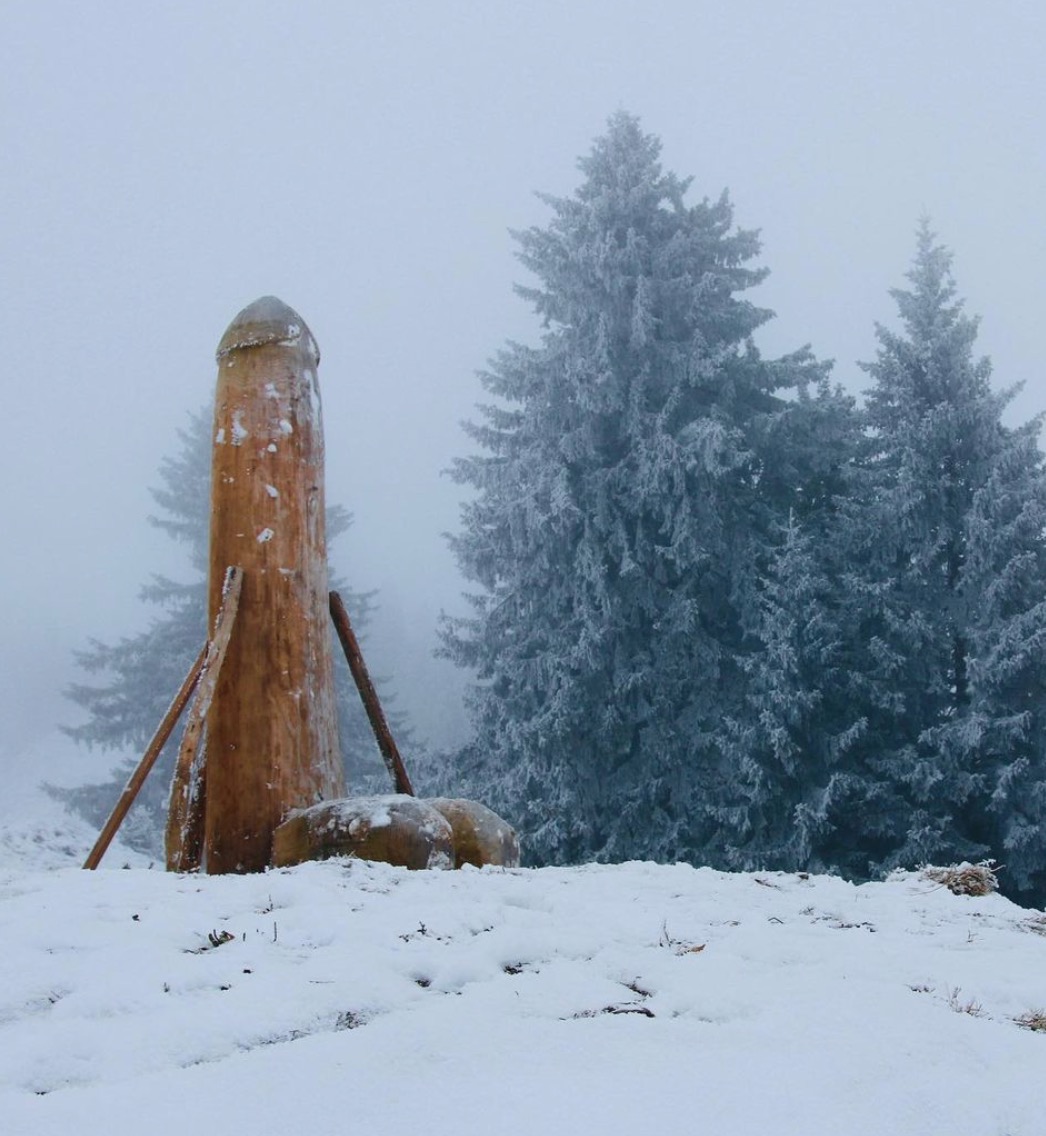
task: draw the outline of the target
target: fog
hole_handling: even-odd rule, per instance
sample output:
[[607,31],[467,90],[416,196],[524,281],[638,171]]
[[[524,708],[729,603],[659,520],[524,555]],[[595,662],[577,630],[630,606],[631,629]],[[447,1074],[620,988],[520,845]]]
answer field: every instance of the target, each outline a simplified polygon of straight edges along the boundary
[[532,191],[569,195],[580,180],[575,164],[617,108],[634,112],[662,141],[665,168],[694,177],[691,200],[730,189],[739,225],[761,228],[770,277],[754,298],[779,314],[761,341],[770,353],[810,343],[851,391],[865,386],[855,361],[874,355],[874,321],[894,318],[888,288],[902,284],[921,212],[953,250],[960,292],[983,319],[979,348],[993,358],[997,384],[1026,383],[1011,412],[1018,421],[1046,409],[1040,342],[1046,299],[1046,137],[1045,10],[1041,4],[764,2],[362,2],[54,3],[6,3],[0,48],[3,392],[0,749],[21,745],[78,715],[62,698],[75,646],[137,632],[152,616],[136,595],[151,571],[184,572],[182,554],[146,523],[160,458],[177,449],[176,431],[212,394],[215,345],[234,314],[261,294],[274,293],[302,313],[319,343],[328,458],[327,497],[355,513],[354,529],[331,550],[338,569],[357,588],[378,588],[380,608],[366,647],[373,670],[387,674],[422,735],[444,744],[461,736],[460,677],[430,657],[439,610],[460,610],[462,584],[441,534],[456,525],[461,491],[440,472],[470,445],[458,426],[483,396],[475,373],[507,338],[533,340],[541,329],[511,286],[523,278],[508,230],[545,222],[549,213]]

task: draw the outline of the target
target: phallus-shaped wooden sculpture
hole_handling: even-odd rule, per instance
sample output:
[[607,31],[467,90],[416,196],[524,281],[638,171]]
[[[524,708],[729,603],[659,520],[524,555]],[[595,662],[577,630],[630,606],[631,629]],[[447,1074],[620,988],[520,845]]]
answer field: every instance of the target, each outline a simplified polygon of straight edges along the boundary
[[[381,860],[408,868],[519,865],[519,845],[513,828],[479,803],[455,799],[417,800],[340,596],[328,591],[324,488],[324,446],[317,370],[320,352],[302,317],[271,295],[248,306],[233,320],[219,344],[213,444],[208,612],[209,636],[84,863],[86,869],[96,868],[185,708],[191,704],[176,763],[166,835],[167,868],[174,871],[249,872],[342,854]],[[397,793],[383,797],[346,799],[337,727],[332,658],[332,620]]]
[[[209,616],[212,627],[222,605],[224,575],[229,564],[242,568],[243,582],[236,623],[206,717],[205,748],[197,765],[205,771],[202,867],[210,873],[259,871],[270,863],[273,831],[290,810],[344,794],[334,695],[325,531],[324,445],[317,371],[320,353],[304,319],[275,297],[263,297],[240,312],[220,340],[215,400],[210,543]],[[195,867],[177,860],[186,842],[185,819],[172,812],[167,845],[170,866]]]

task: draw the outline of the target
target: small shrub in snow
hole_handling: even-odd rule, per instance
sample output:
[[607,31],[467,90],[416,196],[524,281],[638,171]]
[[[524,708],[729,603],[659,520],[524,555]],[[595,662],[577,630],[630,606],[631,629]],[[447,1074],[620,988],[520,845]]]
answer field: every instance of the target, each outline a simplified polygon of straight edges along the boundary
[[975,999],[971,998],[963,1000],[961,991],[959,987],[953,987],[947,995],[947,1004],[955,1013],[962,1013],[977,1018],[986,1016],[983,1006]]
[[998,880],[993,867],[993,861],[984,861],[975,865],[967,862],[947,867],[939,867],[927,866],[921,870],[921,877],[941,885],[956,895],[985,896],[998,890]]
[[1046,914],[1038,915],[1032,917],[1022,924],[1023,928],[1034,933],[1041,935],[1046,936]]
[[668,932],[666,919],[662,924],[662,928],[659,943],[662,947],[670,948],[678,955],[694,954],[699,953],[705,949],[706,944],[689,942],[673,938]]

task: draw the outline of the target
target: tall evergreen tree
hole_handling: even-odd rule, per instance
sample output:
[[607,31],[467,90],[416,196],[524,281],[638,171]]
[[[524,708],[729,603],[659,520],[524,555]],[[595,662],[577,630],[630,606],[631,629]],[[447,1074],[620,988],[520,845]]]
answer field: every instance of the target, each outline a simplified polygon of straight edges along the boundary
[[[907,289],[894,290],[902,331],[878,327],[879,351],[866,369],[873,379],[865,413],[867,440],[852,551],[865,570],[853,592],[862,602],[867,690],[878,694],[870,735],[878,754],[861,772],[868,793],[902,803],[888,848],[869,846],[869,868],[988,856],[1011,860],[1014,885],[1027,890],[1043,869],[1043,838],[1033,831],[1044,816],[1043,718],[1037,702],[1046,674],[1046,660],[1036,648],[1046,630],[1044,536],[1046,496],[1036,423],[1015,432],[1001,422],[1010,394],[991,390],[989,360],[973,356],[978,324],[957,300],[950,255],[923,221]],[[834,844],[828,836],[824,852],[830,859]]]
[[[207,596],[212,412],[207,408],[190,415],[187,428],[178,431],[181,450],[161,461],[158,487],[151,491],[160,512],[149,522],[188,548],[192,579],[183,583],[158,575],[141,589],[141,598],[161,611],[145,631],[110,644],[94,639],[76,658],[87,674],[103,676],[103,681],[72,684],[66,695],[89,714],[86,722],[65,731],[88,747],[132,752],[107,782],[75,788],[51,790],[93,824],[102,824],[208,635]],[[335,675],[341,744],[349,784],[355,789],[388,791],[388,780],[344,658],[335,652]],[[142,790],[121,834],[127,843],[149,853],[160,853],[170,782],[181,731],[176,731]],[[358,634],[363,634],[373,609],[373,594],[356,592],[332,575],[331,587],[342,595]],[[351,526],[351,515],[338,505],[327,509],[327,534],[329,543]],[[404,739],[404,723],[396,722],[398,739]]]
[[1002,864],[1003,891],[1023,901],[1046,906],[1046,473],[1038,440],[1042,425],[1041,417],[1014,431],[1006,430],[984,482],[974,495],[967,524],[963,572],[958,589],[968,674],[965,712],[950,716],[928,738],[943,755],[942,766],[964,770],[958,825]]
[[776,525],[815,496],[825,471],[809,468],[809,451],[789,423],[803,414],[780,396],[786,388],[823,390],[825,370],[804,351],[773,363],[761,359],[750,337],[770,315],[741,296],[765,275],[748,264],[759,250],[755,233],[733,229],[729,199],[686,205],[687,182],[661,170],[658,144],[630,115],[618,114],[579,165],[585,179],[573,198],[541,197],[555,215],[548,226],[514,234],[536,285],[518,289],[544,322],[540,347],[509,344],[480,378],[494,399],[468,431],[483,453],[456,461],[453,476],[476,491],[452,544],[464,575],[478,586],[470,617],[444,623],[444,653],[479,676],[470,701],[476,736],[464,759],[474,787],[521,827],[534,862],[627,857],[696,858],[717,847],[716,821],[709,804],[732,775],[717,744],[719,719],[743,700],[747,621]]
[[[802,392],[780,422],[804,464],[791,463],[785,472],[799,488],[786,521],[778,525],[775,540],[759,579],[759,590],[749,617],[748,649],[741,662],[747,677],[744,701],[724,713],[720,735],[723,754],[733,772],[717,813],[729,866],[745,869],[839,868],[860,876],[877,848],[890,848],[900,804],[861,772],[875,756],[875,716],[893,712],[896,700],[882,685],[883,660],[865,638],[866,579],[853,566],[854,550],[844,538],[855,490],[854,463],[861,444],[860,423],[851,398],[824,385],[815,400]],[[831,840],[831,860],[823,858],[827,839]]]

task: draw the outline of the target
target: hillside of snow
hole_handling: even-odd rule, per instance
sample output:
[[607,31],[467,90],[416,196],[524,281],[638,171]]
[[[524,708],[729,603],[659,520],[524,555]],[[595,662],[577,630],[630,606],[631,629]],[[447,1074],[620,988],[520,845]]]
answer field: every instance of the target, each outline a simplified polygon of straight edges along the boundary
[[623,1136],[649,1130],[722,1136],[847,1134],[905,1136],[1043,1136],[1046,1033],[1030,1028],[1046,1008],[1046,917],[998,897],[961,897],[914,874],[856,887],[830,876],[742,875],[642,863],[562,869],[411,872],[359,861],[332,861],[245,877],[174,877],[115,850],[98,873],[73,867],[95,836],[28,793],[0,813],[0,944],[0,1132],[6,1136],[249,1134],[382,1132],[383,1136],[533,1136],[534,1132]]

